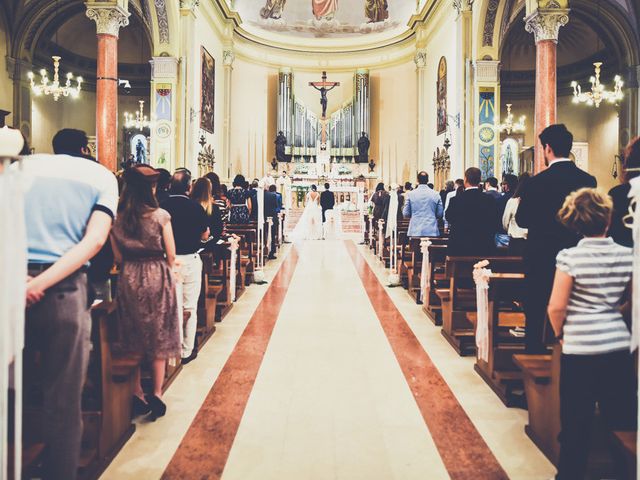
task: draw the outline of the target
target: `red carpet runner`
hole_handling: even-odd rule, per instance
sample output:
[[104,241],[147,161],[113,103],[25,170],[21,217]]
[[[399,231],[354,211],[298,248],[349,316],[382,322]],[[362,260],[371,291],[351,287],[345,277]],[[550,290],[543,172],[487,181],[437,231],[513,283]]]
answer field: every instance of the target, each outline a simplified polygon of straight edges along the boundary
[[452,480],[508,480],[508,477],[440,374],[389,296],[353,242],[347,240],[345,243],[364,286],[371,303],[378,317],[432,437]]
[[261,364],[298,260],[297,250],[293,248],[283,263],[215,382],[162,477],[166,480],[172,479],[220,479],[225,466]]

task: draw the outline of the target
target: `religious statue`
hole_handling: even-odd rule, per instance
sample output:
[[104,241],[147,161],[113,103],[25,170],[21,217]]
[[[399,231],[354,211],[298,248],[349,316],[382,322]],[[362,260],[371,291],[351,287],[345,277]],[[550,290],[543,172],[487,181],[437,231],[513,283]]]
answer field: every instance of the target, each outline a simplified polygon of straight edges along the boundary
[[328,104],[327,92],[330,91],[337,86],[340,86],[340,82],[327,82],[327,76],[326,71],[323,71],[322,76],[322,82],[309,82],[309,86],[311,86],[320,92],[321,97],[320,102],[322,109],[322,120],[326,119],[326,112]]
[[142,142],[143,141],[139,139],[137,142],[136,147],[136,158],[135,156],[136,163],[143,164],[147,163],[146,162],[146,149]]
[[286,0],[266,0],[266,4],[260,11],[260,16],[264,19],[280,19],[283,13]]
[[373,158],[369,161],[369,172],[372,173],[375,171],[376,164]]
[[368,153],[370,145],[370,141],[367,135],[363,130],[361,137],[358,141],[358,150],[359,154],[358,159],[358,163],[368,163]]
[[275,172],[276,169],[277,171],[278,163],[275,157],[273,157],[271,163],[272,168]]
[[312,6],[312,11],[314,16],[316,20],[320,20],[324,19],[329,21],[333,19],[337,10],[338,6],[338,0],[311,0]]
[[285,148],[287,143],[287,140],[282,131],[279,131],[276,138],[274,142],[276,147],[275,148],[276,157],[277,161],[282,162],[287,162],[287,157],[285,152]]
[[389,16],[387,0],[365,0],[365,14],[368,19],[369,23],[383,22],[383,21],[387,20]]

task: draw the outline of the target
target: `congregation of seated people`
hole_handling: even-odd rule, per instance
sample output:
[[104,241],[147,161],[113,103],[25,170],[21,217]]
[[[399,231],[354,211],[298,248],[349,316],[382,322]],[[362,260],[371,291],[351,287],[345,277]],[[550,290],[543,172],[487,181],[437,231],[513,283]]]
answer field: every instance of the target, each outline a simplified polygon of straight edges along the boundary
[[[115,175],[91,157],[86,134],[80,130],[64,129],[53,137],[53,154],[36,154],[23,157],[24,170],[35,178],[25,197],[27,225],[28,265],[26,340],[25,358],[37,358],[34,369],[25,368],[24,384],[28,387],[35,383],[41,386],[42,425],[37,428],[44,447],[41,462],[41,471],[49,479],[76,479],[83,440],[83,390],[90,361],[92,312],[101,299],[109,304],[113,295],[117,322],[117,354],[135,359],[130,405],[132,416],[154,421],[168,413],[162,398],[169,372],[196,360],[201,300],[210,296],[204,274],[210,269],[207,258],[222,261],[228,259],[229,239],[240,240],[257,225],[259,187],[264,187],[264,220],[271,222],[271,249],[264,254],[274,260],[279,245],[278,228],[283,199],[274,185],[261,185],[256,179],[251,185],[238,174],[229,190],[212,171],[196,179],[187,168],[179,168],[173,173],[142,164],[129,164]],[[219,275],[221,284],[214,293],[229,289],[228,270]],[[248,258],[237,263],[241,269],[253,260]],[[239,278],[237,289],[244,288],[244,278]]]
[[[559,479],[586,478],[592,425],[597,411],[610,432],[636,430],[637,388],[633,357],[630,351],[630,324],[626,313],[629,309],[633,237],[624,220],[629,214],[629,180],[640,175],[640,138],[631,141],[624,154],[622,183],[607,193],[597,189],[596,179],[576,166],[570,158],[574,138],[564,125],[552,125],[540,133],[539,140],[544,149],[546,169],[535,176],[504,174],[500,183],[495,177],[483,178],[481,170],[475,167],[466,169],[463,179],[448,181],[440,192],[433,191],[427,172],[419,172],[415,188],[409,181],[397,193],[402,196],[400,209],[407,224],[399,230],[398,254],[405,287],[412,291],[414,277],[421,275],[419,263],[427,251],[420,247],[419,239],[429,239],[430,265],[421,273],[431,271],[424,310],[430,314],[449,317],[449,324],[444,320],[443,331],[456,324],[456,312],[432,309],[427,303],[446,303],[451,309],[450,270],[465,263],[472,266],[484,259],[503,260],[521,273],[512,275],[514,283],[522,277],[522,297],[501,299],[524,317],[523,327],[511,328],[511,333],[522,340],[522,352],[539,362],[551,356],[550,344],[558,344],[561,357],[559,375],[559,436],[551,440],[559,443],[559,454],[555,460]],[[378,229],[378,219],[387,220],[391,192],[381,182],[370,200],[371,229]],[[612,449],[617,478],[628,478],[624,459]],[[384,243],[375,249],[383,259],[391,255],[391,244]],[[371,247],[381,242],[371,230],[368,237]],[[503,377],[513,384],[518,377],[510,370]],[[476,317],[462,312],[471,322],[465,323],[473,329]],[[474,288],[470,269],[465,288]],[[457,350],[463,352],[461,337]],[[470,305],[476,305],[474,292]],[[513,359],[506,362],[514,369]],[[424,293],[414,295],[417,301]]]

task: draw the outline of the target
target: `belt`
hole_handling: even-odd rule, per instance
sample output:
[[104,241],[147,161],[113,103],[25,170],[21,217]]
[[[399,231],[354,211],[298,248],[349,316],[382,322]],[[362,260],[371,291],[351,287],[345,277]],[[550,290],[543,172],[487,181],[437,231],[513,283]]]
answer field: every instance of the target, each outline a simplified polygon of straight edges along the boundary
[[[29,263],[28,266],[28,271],[31,272],[36,272],[41,273],[53,266],[53,263]],[[89,267],[85,266],[80,267],[75,273],[82,273],[87,271]]]
[[232,209],[234,207],[247,207],[247,205],[245,204],[233,204],[231,205]]

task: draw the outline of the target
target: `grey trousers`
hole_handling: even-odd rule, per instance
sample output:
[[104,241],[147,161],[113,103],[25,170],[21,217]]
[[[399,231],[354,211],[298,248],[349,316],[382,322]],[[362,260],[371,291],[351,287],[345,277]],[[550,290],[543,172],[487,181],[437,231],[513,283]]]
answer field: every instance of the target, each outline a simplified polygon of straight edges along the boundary
[[[43,440],[46,446],[42,473],[45,480],[76,480],[81,444],[82,426],[81,395],[85,380],[89,357],[90,343],[91,319],[86,273],[76,272],[47,291],[43,300],[27,310],[25,336],[26,348],[41,351],[41,373],[43,392]],[[38,275],[38,271],[29,271],[30,275]]]

